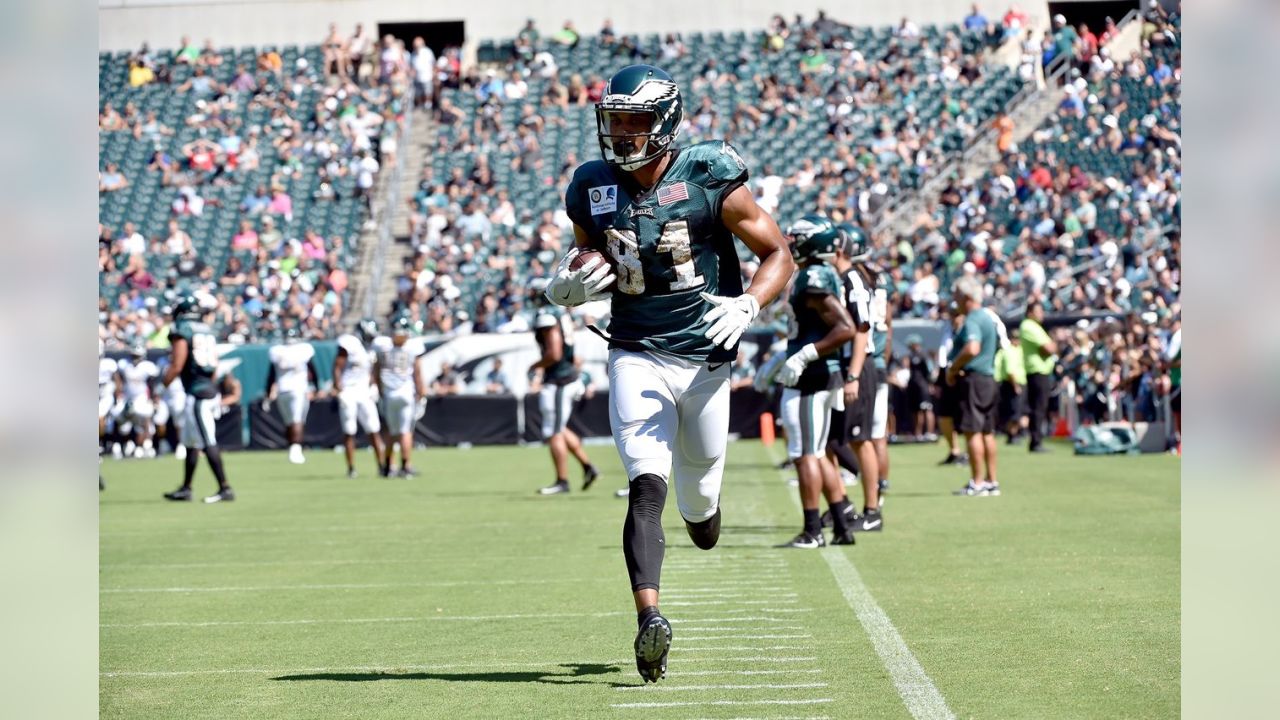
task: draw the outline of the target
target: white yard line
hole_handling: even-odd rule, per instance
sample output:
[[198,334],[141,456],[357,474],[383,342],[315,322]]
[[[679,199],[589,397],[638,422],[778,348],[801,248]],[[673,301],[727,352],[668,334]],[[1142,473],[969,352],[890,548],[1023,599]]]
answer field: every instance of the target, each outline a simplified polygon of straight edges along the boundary
[[[950,720],[956,718],[940,692],[911,651],[888,616],[871,595],[856,568],[843,550],[829,549],[819,552],[829,567],[840,590],[869,638],[908,710],[916,720]],[[798,508],[798,493],[788,492]],[[775,462],[774,452],[766,451],[771,462]]]
[[796,599],[784,599],[754,600],[697,600],[662,602],[662,607],[687,607],[704,606],[713,607],[729,605],[739,605],[743,606],[754,605],[787,604],[794,604],[798,602]]
[[203,587],[151,587],[129,588],[100,588],[100,594],[133,593],[198,593],[233,592],[295,591],[432,587],[489,586],[495,585],[512,586],[589,582],[591,579],[543,579],[507,580],[480,580],[436,581],[401,583],[351,583],[243,586]]
[[700,676],[737,675],[743,676],[808,674],[817,674],[823,671],[817,668],[806,668],[804,669],[768,670],[717,670],[695,671],[679,671],[679,677]]
[[612,704],[611,707],[620,708],[653,708],[676,707],[705,706],[740,706],[763,705],[810,705],[834,702],[834,698],[815,698],[790,700],[783,699],[771,700],[718,700],[696,701],[666,702],[645,702]]
[[[264,669],[258,668],[169,671],[103,671],[98,674],[103,677],[165,677],[234,674],[267,675],[291,675],[333,673],[377,673],[394,674],[414,671],[418,672],[472,668],[486,668],[498,670],[513,667],[536,668],[548,668],[547,676],[565,675],[567,669],[553,662],[502,662],[499,667],[492,662],[482,663],[458,663],[423,665],[397,664],[378,665]],[[620,665],[624,667],[635,662],[633,658],[600,661],[599,665]],[[564,663],[568,665],[575,665],[580,663]]]
[[[672,661],[672,665],[677,666],[689,663],[695,663],[747,662],[767,664],[778,664],[816,661],[817,657],[811,656],[782,656],[770,655],[768,656],[724,657],[697,657],[691,658],[681,657]],[[760,648],[752,648],[758,650]]]
[[804,633],[802,634],[738,634],[716,635],[696,635],[692,637],[683,637],[682,642],[718,640],[748,640],[771,639],[796,639],[813,638],[812,634]]
[[757,684],[715,684],[693,685],[673,685],[669,684],[643,685],[616,687],[615,691],[668,692],[718,690],[768,690],[825,688],[830,686],[826,683],[761,683]]
[[678,653],[701,652],[742,651],[747,651],[758,652],[776,650],[813,650],[812,646],[788,645],[775,645],[771,646],[700,646],[691,647],[683,646],[679,648]]
[[102,623],[99,628],[128,628],[161,627],[186,628],[232,626],[257,626],[335,624],[363,624],[429,622],[453,622],[538,619],[543,618],[596,618],[618,616],[634,616],[632,611],[615,611],[596,613],[548,613],[459,616],[378,617],[365,618],[293,619],[250,621],[217,621],[195,622],[187,621],[124,623]]
[[[678,626],[682,633],[692,633],[696,636],[702,633],[721,632],[748,631],[752,631],[752,628],[734,627],[726,627],[718,625],[704,626],[689,625],[685,626]],[[766,628],[771,631],[775,631],[801,630],[805,627],[797,625],[792,625],[788,626],[773,626]]]

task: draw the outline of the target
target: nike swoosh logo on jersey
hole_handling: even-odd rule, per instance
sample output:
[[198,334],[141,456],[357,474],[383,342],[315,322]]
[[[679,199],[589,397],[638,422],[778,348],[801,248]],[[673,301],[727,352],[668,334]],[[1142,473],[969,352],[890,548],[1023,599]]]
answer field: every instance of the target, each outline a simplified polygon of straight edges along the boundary
[[713,372],[724,366],[727,363],[723,362],[715,365],[707,365],[709,371]]

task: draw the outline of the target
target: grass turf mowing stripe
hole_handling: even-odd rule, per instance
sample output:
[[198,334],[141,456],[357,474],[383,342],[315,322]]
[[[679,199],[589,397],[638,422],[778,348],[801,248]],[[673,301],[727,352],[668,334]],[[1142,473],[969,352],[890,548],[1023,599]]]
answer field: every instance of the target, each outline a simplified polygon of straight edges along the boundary
[[[908,710],[916,720],[953,720],[955,716],[938,689],[910,650],[886,613],[875,601],[853,564],[844,552],[821,552],[822,556],[847,602],[867,634]],[[772,464],[777,462],[775,454],[765,448],[765,455]],[[788,493],[799,507],[800,501],[798,493]],[[789,476],[781,472],[784,479]]]
[[764,705],[805,705],[822,704],[834,702],[834,698],[815,698],[811,699],[804,699],[728,700],[689,701],[667,702],[650,702],[620,703],[612,704],[611,707],[618,708],[632,708],[636,709],[649,708],[708,706],[741,706]]
[[613,688],[617,691],[664,692],[693,691],[720,690],[763,690],[827,688],[829,683],[780,683],[734,684],[677,685],[667,684],[626,686]]

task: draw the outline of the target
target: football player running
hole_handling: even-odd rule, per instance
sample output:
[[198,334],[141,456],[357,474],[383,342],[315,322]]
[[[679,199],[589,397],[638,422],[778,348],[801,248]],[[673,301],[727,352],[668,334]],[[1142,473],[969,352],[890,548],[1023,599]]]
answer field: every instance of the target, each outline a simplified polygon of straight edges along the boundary
[[542,495],[569,493],[568,470],[568,456],[571,452],[582,466],[584,492],[594,483],[599,474],[582,447],[580,438],[567,427],[574,402],[585,393],[581,372],[575,365],[572,324],[568,316],[551,307],[540,307],[534,319],[535,339],[542,353],[540,359],[529,367],[530,376],[541,380],[538,392],[542,426],[542,437],[549,447],[556,476],[556,482],[539,490]]
[[181,434],[182,442],[188,449],[184,459],[184,478],[182,487],[163,496],[171,501],[190,501],[192,497],[191,486],[200,455],[203,450],[219,487],[218,492],[204,499],[206,503],[233,501],[235,496],[227,481],[220,451],[217,445],[214,414],[217,392],[214,380],[218,367],[218,350],[215,336],[203,319],[204,314],[196,297],[188,295],[180,299],[174,307],[174,323],[170,332],[171,353],[170,362],[163,376],[163,382],[167,387],[180,378],[187,392]]
[[786,545],[795,548],[818,548],[826,545],[821,526],[819,503],[824,493],[830,507],[835,530],[833,545],[853,544],[849,505],[837,467],[825,455],[833,412],[843,408],[840,353],[855,337],[855,326],[843,302],[844,293],[840,278],[828,261],[834,260],[840,236],[833,224],[822,215],[806,215],[788,228],[787,234],[792,240],[792,251],[800,264],[790,299],[795,332],[787,342],[786,357],[776,377],[785,387],[782,398],[782,417],[787,436],[788,454],[797,469],[803,517],[803,530]]
[[384,454],[384,446],[381,434],[381,424],[376,403],[372,373],[374,357],[372,350],[367,348],[377,337],[377,327],[375,321],[368,319],[359,322],[356,329],[357,334],[350,333],[339,336],[337,342],[338,348],[332,369],[333,391],[337,398],[340,422],[343,429],[348,478],[357,478],[355,466],[355,437],[359,426],[368,434],[379,468]]
[[301,449],[306,419],[309,411],[311,395],[310,386],[315,382],[316,374],[312,361],[315,355],[314,348],[308,343],[303,343],[296,327],[291,326],[285,330],[285,344],[270,347],[269,356],[272,366],[268,381],[268,399],[272,401],[286,427],[286,433],[289,444],[288,458],[291,463],[301,464],[306,461]]
[[[623,530],[623,546],[640,627],[634,643],[638,671],[647,683],[664,677],[672,627],[658,610],[659,587],[665,540],[660,520],[671,479],[680,512],[695,546],[708,550],[717,544],[721,525],[720,493],[727,443],[730,371],[739,340],[763,307],[777,297],[796,269],[777,225],[746,189],[747,167],[734,148],[719,140],[679,148],[674,145],[683,117],[682,95],[670,75],[655,66],[633,64],[612,75],[594,109],[602,158],[578,167],[566,192],[566,210],[575,227],[576,246],[564,256],[546,293],[551,302],[568,307],[612,297],[609,367],[611,429],[629,481],[628,511]],[[733,237],[740,238],[761,261],[750,287],[745,293]],[[610,263],[591,257],[575,269],[575,260],[587,248],[607,251]]]
[[392,456],[398,442],[401,452],[401,466],[397,476],[407,478],[418,475],[410,464],[414,423],[421,414],[419,403],[424,402],[427,391],[425,378],[420,370],[418,361],[423,352],[422,344],[411,336],[413,322],[407,314],[398,314],[391,322],[391,337],[379,337],[374,342],[374,374],[385,420],[385,451],[381,458],[381,476],[392,477]]

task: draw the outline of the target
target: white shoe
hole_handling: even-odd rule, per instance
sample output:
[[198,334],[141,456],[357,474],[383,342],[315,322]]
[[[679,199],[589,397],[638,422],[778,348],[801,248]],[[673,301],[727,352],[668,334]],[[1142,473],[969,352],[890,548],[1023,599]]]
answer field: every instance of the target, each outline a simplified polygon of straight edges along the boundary
[[187,453],[187,449],[185,445],[178,444],[174,451],[174,455],[176,459],[181,460],[185,460]]
[[290,463],[297,464],[301,464],[306,463],[300,445],[290,445],[289,454],[288,458]]
[[859,485],[860,481],[857,475],[843,468],[840,468],[840,472],[843,484],[847,486]]
[[136,459],[141,459],[146,456],[145,449],[141,447],[135,447],[133,452],[132,457]]
[[630,490],[629,486],[620,489],[615,492],[615,497],[621,498],[625,498],[629,497]]
[[113,458],[118,460],[123,458],[123,453],[122,449],[121,444],[117,442],[112,444],[112,454]]
[[126,443],[123,451],[125,456],[135,457],[140,457],[140,454],[135,456],[135,452],[140,452],[140,448],[131,440]]
[[147,458],[155,458],[157,454],[155,447],[145,447],[144,450],[144,456]]

